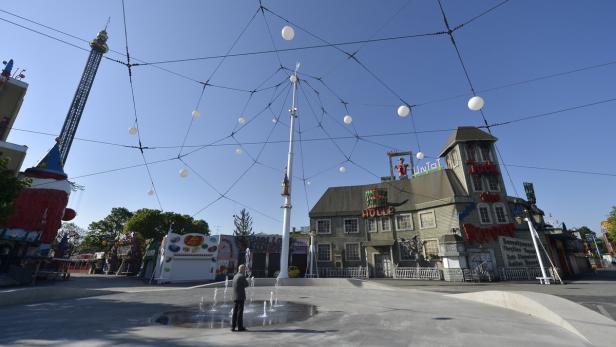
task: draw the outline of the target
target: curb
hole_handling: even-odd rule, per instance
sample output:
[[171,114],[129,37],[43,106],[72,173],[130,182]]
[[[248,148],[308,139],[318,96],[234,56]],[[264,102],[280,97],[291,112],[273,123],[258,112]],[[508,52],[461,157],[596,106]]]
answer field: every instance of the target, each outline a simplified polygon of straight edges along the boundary
[[595,346],[614,346],[613,338],[616,334],[616,322],[579,304],[556,296],[540,293],[524,291],[513,292],[501,291],[481,291],[459,294],[447,294],[448,297],[472,301],[504,308],[527,314],[554,324],[576,335]]

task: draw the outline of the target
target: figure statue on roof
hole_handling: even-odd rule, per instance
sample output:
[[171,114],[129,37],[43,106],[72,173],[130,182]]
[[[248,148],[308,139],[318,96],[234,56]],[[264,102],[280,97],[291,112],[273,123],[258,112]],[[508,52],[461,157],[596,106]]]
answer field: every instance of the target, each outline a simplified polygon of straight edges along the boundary
[[404,163],[404,157],[400,157],[399,159],[399,163],[396,165],[396,169],[398,173],[400,178],[408,177],[407,176],[408,166],[409,165]]
[[7,62],[2,62],[5,64],[5,68],[2,71],[1,76],[7,78],[8,78],[11,76],[11,72],[13,65],[13,60],[11,59]]

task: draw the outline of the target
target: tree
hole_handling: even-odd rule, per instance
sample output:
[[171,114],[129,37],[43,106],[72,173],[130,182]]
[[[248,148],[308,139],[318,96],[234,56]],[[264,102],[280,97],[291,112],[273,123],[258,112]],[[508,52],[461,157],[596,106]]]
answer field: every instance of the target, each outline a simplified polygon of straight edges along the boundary
[[233,215],[235,228],[234,231],[234,235],[243,237],[253,235],[252,225],[253,223],[252,218],[249,213],[246,209],[242,209],[239,215]]
[[[574,230],[575,232],[579,232],[581,239],[587,242],[590,249],[591,249],[592,253],[596,254],[596,249],[598,246],[600,253],[606,253],[607,250],[601,239],[597,237],[596,233],[586,226],[582,226]],[[594,235],[594,241],[592,237],[588,238],[587,235]],[[594,246],[596,241],[596,247]]]
[[112,209],[110,214],[101,220],[90,223],[88,230],[80,246],[80,252],[87,253],[102,251],[108,251],[116,240],[121,236],[124,230],[124,226],[128,220],[132,217],[133,213],[127,209],[122,207],[117,207]]
[[613,206],[609,214],[608,215],[606,226],[607,226],[607,232],[609,240],[613,242],[616,242],[616,206]]
[[55,249],[61,242],[64,237],[66,237],[65,251],[64,255],[70,255],[80,252],[79,245],[81,240],[86,232],[84,229],[71,222],[64,222],[61,227],[58,233],[54,242],[53,248]]
[[198,233],[209,235],[210,231],[209,226],[204,220],[194,220],[191,216],[170,212],[163,212],[156,210],[144,208],[136,211],[133,216],[129,219],[124,228],[124,232],[135,231],[142,235],[144,239],[162,239],[171,228],[172,232],[179,234]]
[[0,223],[5,223],[13,212],[13,205],[22,189],[29,186],[31,184],[31,180],[27,178],[16,177],[13,171],[7,169],[9,160],[9,158],[0,158]]

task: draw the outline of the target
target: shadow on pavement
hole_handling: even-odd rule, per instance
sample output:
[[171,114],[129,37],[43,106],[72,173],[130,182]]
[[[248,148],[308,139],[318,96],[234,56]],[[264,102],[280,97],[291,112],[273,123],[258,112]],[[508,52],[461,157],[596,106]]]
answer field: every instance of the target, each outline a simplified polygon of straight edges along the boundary
[[309,329],[295,328],[293,329],[272,329],[262,330],[264,329],[254,330],[250,329],[249,332],[256,333],[322,333],[337,332],[340,330],[329,329],[331,330],[319,330]]

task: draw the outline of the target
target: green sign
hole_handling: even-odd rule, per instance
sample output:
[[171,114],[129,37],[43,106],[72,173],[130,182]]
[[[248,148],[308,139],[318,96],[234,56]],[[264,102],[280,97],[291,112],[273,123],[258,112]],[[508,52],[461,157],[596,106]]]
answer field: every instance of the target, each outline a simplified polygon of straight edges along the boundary
[[368,209],[372,208],[383,207],[387,205],[387,190],[382,188],[372,188],[374,189],[366,190],[364,194],[366,205]]

